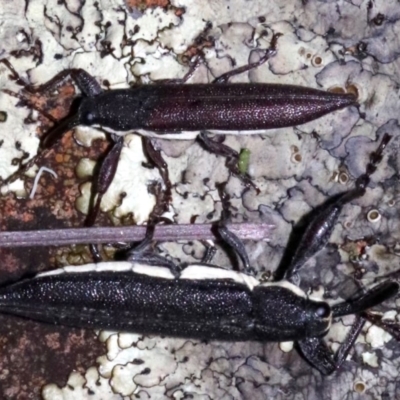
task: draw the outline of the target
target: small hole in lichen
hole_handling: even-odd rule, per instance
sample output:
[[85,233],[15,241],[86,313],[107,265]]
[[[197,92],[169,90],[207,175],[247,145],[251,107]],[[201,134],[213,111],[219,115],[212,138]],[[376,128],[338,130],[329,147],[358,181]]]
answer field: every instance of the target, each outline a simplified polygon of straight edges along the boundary
[[302,161],[302,157],[300,153],[296,153],[292,155],[291,160],[294,163],[300,163]]
[[352,84],[351,84],[347,86],[347,92],[354,95],[357,98],[359,98],[359,91],[356,85]]
[[293,145],[292,147],[291,145],[291,149],[292,153],[296,153],[299,152],[299,148],[297,146]]
[[338,179],[341,184],[346,184],[348,182],[349,178],[349,177],[346,172],[341,172],[339,175],[339,179]]
[[3,111],[0,111],[0,122],[6,122],[7,118],[7,113]]
[[353,225],[353,222],[351,221],[346,221],[344,224],[344,225],[346,229],[350,229]]
[[333,87],[327,90],[330,92],[335,93],[345,93],[345,90],[341,87]]
[[366,386],[364,382],[359,381],[354,384],[354,391],[361,394],[362,393],[364,393],[366,389]]
[[322,63],[322,58],[319,56],[315,56],[312,60],[312,65],[315,67],[321,67]]
[[374,223],[378,222],[381,218],[381,215],[378,210],[374,209],[368,212],[367,217],[368,221]]
[[389,207],[393,207],[396,203],[394,199],[392,199],[388,201],[388,205]]

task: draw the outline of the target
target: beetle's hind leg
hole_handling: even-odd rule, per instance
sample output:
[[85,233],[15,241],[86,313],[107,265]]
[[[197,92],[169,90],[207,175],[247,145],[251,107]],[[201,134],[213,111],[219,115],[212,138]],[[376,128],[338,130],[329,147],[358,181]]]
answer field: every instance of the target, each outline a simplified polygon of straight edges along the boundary
[[205,252],[201,260],[202,265],[203,264],[207,264],[211,263],[217,251],[214,245],[215,244],[210,241],[202,241],[202,242],[205,247]]
[[259,59],[259,61],[242,66],[223,74],[215,79],[212,83],[222,84],[227,82],[231,77],[251,70],[260,66],[276,54],[276,50],[277,42],[278,38],[283,35],[280,33],[274,33],[271,40],[271,44],[269,48],[265,52],[264,56]]
[[189,69],[187,73],[181,78],[171,79],[167,79],[157,80],[157,84],[183,84],[185,83],[192,78],[194,74],[199,67],[204,61],[204,57],[201,55],[202,56],[197,56],[197,57],[194,61],[189,67]]
[[[371,154],[366,168],[366,172],[357,179],[355,188],[349,191],[338,195],[328,200],[328,202],[317,208],[314,212],[311,220],[307,226],[296,249],[291,261],[283,272],[283,277],[288,280],[292,280],[294,275],[303,264],[326,245],[337,222],[343,207],[348,203],[363,196],[370,181],[370,177],[376,170],[378,164],[381,160],[383,156],[383,151],[391,138],[389,134],[384,134],[379,146],[376,151]],[[279,271],[277,278],[279,278],[282,272]]]
[[228,146],[216,140],[209,138],[205,132],[201,132],[198,136],[198,138],[201,142],[204,148],[208,151],[219,156],[222,156],[226,158],[226,165],[230,172],[241,180],[247,188],[253,187],[259,195],[260,189],[256,186],[247,173],[242,173],[239,168],[239,153],[234,150]]

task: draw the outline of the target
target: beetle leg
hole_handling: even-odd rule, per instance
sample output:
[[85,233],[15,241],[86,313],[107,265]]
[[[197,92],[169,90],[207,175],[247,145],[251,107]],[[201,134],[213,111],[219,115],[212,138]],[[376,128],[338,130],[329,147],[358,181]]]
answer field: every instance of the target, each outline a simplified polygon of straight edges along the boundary
[[142,137],[142,141],[145,153],[149,159],[153,162],[159,171],[164,182],[166,186],[165,195],[168,202],[170,202],[172,198],[172,192],[171,194],[172,185],[169,176],[168,165],[161,155],[161,151],[155,148],[154,141],[150,138],[146,137]]
[[329,375],[339,368],[346,359],[349,352],[353,346],[363,327],[366,322],[364,318],[357,316],[355,321],[345,339],[335,354],[329,349],[326,343],[322,338],[312,337],[301,340],[296,343],[302,354],[307,361],[324,375]]
[[353,300],[342,302],[332,306],[332,313],[333,317],[338,317],[362,312],[379,304],[383,302],[397,294],[399,290],[399,285],[397,282],[389,281],[385,281],[366,291],[361,295]]
[[382,317],[385,317],[381,314],[366,311],[361,313],[361,316],[367,320],[368,322],[381,328],[387,332],[391,335],[398,341],[400,341],[400,326],[396,320],[386,319]]
[[[92,195],[93,193],[92,200],[93,206],[90,210],[85,222],[85,226],[89,227],[94,225],[100,206],[103,195],[105,194],[111,183],[115,175],[117,168],[120,155],[123,145],[124,141],[123,137],[118,137],[111,149],[106,156],[101,165],[99,173],[96,181],[93,185]],[[95,194],[97,197],[95,201],[94,200]]]
[[257,62],[251,63],[241,67],[239,67],[233,70],[223,74],[214,80],[213,83],[219,83],[217,84],[225,83],[233,76],[243,73],[258,67],[265,63],[269,59],[276,54],[276,50],[277,40],[283,34],[279,33],[274,33],[272,38],[270,47],[266,51],[264,55]]
[[[92,193],[88,215],[85,221],[85,226],[89,227],[93,226],[98,215],[102,198],[108,189],[116,173],[118,162],[124,141],[123,137],[118,137],[111,149],[106,156],[101,165],[97,179],[92,186]],[[101,258],[96,245],[92,244],[90,247],[91,252],[95,261],[100,262]]]
[[198,56],[195,60],[190,66],[188,71],[182,78],[170,79],[157,80],[157,84],[161,83],[162,84],[183,84],[187,82],[187,81],[191,79],[196,71],[203,62],[204,60],[203,56],[201,55],[202,56]]
[[169,269],[175,278],[179,277],[181,270],[174,262],[166,258],[155,253],[152,249],[147,249],[152,245],[155,227],[153,224],[149,224],[147,228],[146,235],[142,242],[138,245],[130,249],[127,253],[127,261],[135,262],[145,264],[148,266],[164,267]]
[[211,263],[211,262],[217,251],[212,241],[202,241],[206,249],[204,254],[201,260],[201,263],[207,264]]
[[218,233],[223,241],[229,245],[234,251],[238,258],[239,257],[243,264],[243,269],[247,274],[252,275],[256,274],[252,268],[251,268],[248,255],[244,245],[242,241],[232,232],[228,230],[228,229],[224,224],[220,224],[217,228]]
[[239,156],[238,152],[227,146],[208,137],[206,133],[202,132],[198,136],[198,137],[204,147],[210,152],[217,155],[221,156],[226,157],[226,165],[230,172],[241,180],[247,188],[252,187],[256,190],[258,195],[260,191],[259,188],[256,186],[247,173],[241,173],[238,166],[239,160]]
[[370,155],[370,159],[367,165],[366,172],[357,179],[355,188],[347,192],[338,195],[331,199],[326,203],[316,209],[313,216],[304,233],[298,245],[290,264],[284,274],[284,279],[291,280],[293,276],[306,261],[320,250],[325,247],[329,239],[343,207],[348,203],[363,196],[370,181],[370,176],[376,171],[377,165],[381,160],[383,151],[391,138],[389,134],[384,134],[378,149]]

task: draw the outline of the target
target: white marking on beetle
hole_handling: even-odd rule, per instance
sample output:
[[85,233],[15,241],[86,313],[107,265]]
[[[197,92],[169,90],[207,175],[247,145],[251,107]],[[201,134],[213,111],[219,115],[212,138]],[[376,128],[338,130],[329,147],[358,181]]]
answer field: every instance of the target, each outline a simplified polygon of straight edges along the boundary
[[180,275],[180,279],[193,280],[220,280],[227,279],[242,284],[246,286],[251,290],[256,286],[260,284],[258,280],[251,276],[242,273],[211,266],[203,265],[190,265],[182,271]]
[[[137,133],[141,135],[141,136],[158,138],[163,139],[186,140],[194,140],[202,131],[190,131],[172,132],[166,133],[151,131],[143,129],[136,129],[128,131],[124,131],[114,130],[110,128],[106,128],[99,125],[94,125],[91,127],[101,129],[106,132],[114,134],[118,136],[124,136],[131,133]],[[207,130],[207,133],[221,135],[238,135],[242,136],[246,135],[265,134],[265,130],[246,130],[242,131],[220,130]]]
[[263,287],[275,286],[279,286],[291,291],[300,297],[307,298],[307,297],[304,291],[302,290],[297,286],[293,284],[288,281],[282,280],[283,281],[275,282],[266,282],[259,285]]
[[61,269],[62,270],[66,273],[73,273],[77,272],[81,273],[86,272],[92,272],[96,270],[96,264],[94,263],[90,263],[92,264],[88,264],[79,266],[66,266]]
[[57,173],[51,169],[44,166],[41,166],[34,180],[34,183],[31,192],[29,196],[30,199],[33,199],[36,192],[39,180],[43,172],[47,172],[51,174],[53,177],[57,179],[58,177]]
[[120,271],[129,270],[132,266],[132,264],[128,262],[104,262],[99,264],[93,263],[77,266],[67,266],[57,269],[50,271],[44,272],[36,275],[35,278],[40,278],[44,276],[58,275],[62,274],[81,273],[89,272],[110,271]]
[[165,267],[155,266],[151,265],[151,266],[143,264],[135,263],[132,268],[132,270],[134,273],[151,276],[153,277],[157,277],[165,279],[175,279],[174,275],[171,272],[169,268]]
[[117,272],[121,272],[130,271],[132,268],[132,262],[122,261],[120,262],[103,262],[96,264],[95,263],[95,268],[96,272],[102,272],[106,271]]
[[[258,286],[266,287],[277,286],[285,288],[291,291],[300,297],[307,298],[306,294],[298,287],[286,281],[262,283],[252,276],[243,273],[207,265],[193,264],[183,269],[178,279],[189,280],[229,280],[244,285],[251,291]],[[131,271],[132,273],[171,280],[176,279],[168,267],[164,267],[145,264],[119,261],[121,262],[104,262],[96,264],[93,263],[80,266],[68,266],[52,271],[42,273],[37,275],[36,278],[46,276],[68,273],[103,272],[107,271],[114,272],[122,272]]]

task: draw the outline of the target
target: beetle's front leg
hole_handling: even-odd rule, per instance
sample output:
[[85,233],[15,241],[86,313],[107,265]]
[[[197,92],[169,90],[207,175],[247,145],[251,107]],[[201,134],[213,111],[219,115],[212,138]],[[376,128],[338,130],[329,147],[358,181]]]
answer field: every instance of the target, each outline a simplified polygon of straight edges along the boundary
[[208,137],[205,132],[201,132],[198,137],[205,149],[212,153],[226,158],[226,165],[230,172],[241,180],[247,188],[252,187],[256,190],[257,194],[259,194],[260,190],[253,182],[248,174],[240,172],[238,164],[239,162],[239,154],[233,149],[219,142]]
[[298,341],[297,344],[306,360],[323,374],[327,375],[332,373],[341,366],[346,359],[349,352],[354,345],[366,321],[363,316],[363,312],[382,303],[397,294],[399,290],[399,284],[391,281],[386,281],[366,291],[361,295],[352,300],[341,302],[331,307],[333,318],[347,315],[356,314],[356,318],[351,328],[344,341],[335,354],[332,353],[325,342],[322,338],[312,337]]
[[301,340],[296,343],[301,353],[307,361],[324,375],[328,375],[333,373],[342,365],[360,333],[366,321],[362,317],[358,316],[352,326],[350,331],[341,345],[335,354],[329,349],[325,341],[321,338],[314,337]]

